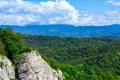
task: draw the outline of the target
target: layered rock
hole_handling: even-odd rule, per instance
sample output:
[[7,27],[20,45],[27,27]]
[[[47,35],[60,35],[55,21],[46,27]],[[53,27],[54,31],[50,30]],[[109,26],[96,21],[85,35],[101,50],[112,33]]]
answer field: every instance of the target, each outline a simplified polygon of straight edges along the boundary
[[21,57],[18,62],[17,67],[17,69],[18,73],[17,71],[18,76],[20,79],[21,80],[58,80],[59,77],[59,80],[63,80],[63,76],[61,71],[60,70],[56,71],[51,68],[47,63],[47,62],[44,61],[41,57],[36,51],[32,51],[32,52],[25,53],[22,55],[21,56]]
[[6,57],[4,56],[5,57],[1,56],[0,57],[0,80],[9,80],[11,78],[15,78],[15,71],[10,60]]

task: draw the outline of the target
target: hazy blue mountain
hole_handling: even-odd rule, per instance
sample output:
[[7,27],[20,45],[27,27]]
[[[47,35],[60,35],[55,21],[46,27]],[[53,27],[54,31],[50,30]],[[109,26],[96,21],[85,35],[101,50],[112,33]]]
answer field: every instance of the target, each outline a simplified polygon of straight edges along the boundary
[[81,38],[86,37],[90,37],[105,36],[113,36],[120,35],[120,25],[116,25],[104,26],[81,26],[65,25],[56,25],[58,24],[54,25],[37,25],[33,24],[35,25],[20,26],[15,26],[9,25],[11,26],[1,25],[0,27],[4,28],[9,27],[10,27],[16,32],[20,32],[24,34],[28,34],[39,35],[56,36],[72,37],[77,37]]

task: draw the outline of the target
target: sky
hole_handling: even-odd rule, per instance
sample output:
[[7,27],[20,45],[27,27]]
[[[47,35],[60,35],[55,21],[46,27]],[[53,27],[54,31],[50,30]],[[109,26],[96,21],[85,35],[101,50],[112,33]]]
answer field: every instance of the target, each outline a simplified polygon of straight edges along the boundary
[[42,25],[51,24],[67,24],[80,26],[87,25],[101,26],[105,25],[120,24],[120,0],[8,0],[0,0],[0,25],[26,25],[30,24],[35,23]]

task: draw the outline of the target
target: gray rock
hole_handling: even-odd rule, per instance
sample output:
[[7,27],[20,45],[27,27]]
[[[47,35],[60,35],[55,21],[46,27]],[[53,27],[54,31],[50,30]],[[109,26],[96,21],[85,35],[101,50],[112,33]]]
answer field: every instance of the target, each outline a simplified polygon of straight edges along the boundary
[[9,79],[5,70],[0,68],[0,80],[9,80]]
[[63,74],[61,70],[57,70],[57,71],[53,69],[54,76],[54,80],[65,80]]
[[[53,70],[47,63],[47,62],[44,61],[41,57],[36,51],[32,51],[32,52],[25,53],[22,55],[21,56],[21,57],[18,62],[17,67],[18,75],[21,80],[58,80],[58,78],[62,80],[63,80],[63,76],[61,71],[60,70],[58,71]],[[62,78],[59,78],[60,77]]]
[[0,56],[0,80],[9,80],[11,78],[15,78],[15,71],[10,60],[8,58],[4,56]]

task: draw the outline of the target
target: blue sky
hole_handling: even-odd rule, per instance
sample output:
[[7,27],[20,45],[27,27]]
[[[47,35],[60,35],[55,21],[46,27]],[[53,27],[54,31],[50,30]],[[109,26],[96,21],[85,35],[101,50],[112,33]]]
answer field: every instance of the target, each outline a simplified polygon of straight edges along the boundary
[[98,26],[105,25],[120,24],[120,0],[9,0],[9,3],[8,0],[0,0],[0,25],[6,24],[13,25],[25,25],[30,24],[36,22],[40,24],[40,25],[51,24],[63,24],[80,25],[94,25]]
[[[77,10],[84,10],[88,11],[92,14],[96,14],[94,15],[98,14],[102,14],[108,10],[112,10],[116,9],[116,6],[109,5],[107,2],[107,0],[65,0],[69,2],[68,3],[75,7]],[[36,2],[40,2],[45,1],[43,2],[52,1],[56,1],[54,0],[23,0],[26,1]]]
[[115,6],[112,6],[107,3],[106,0],[67,0],[70,1],[70,5],[71,4],[77,9],[82,10],[86,10],[93,14],[102,14],[106,11],[108,10],[112,10],[115,9]]

